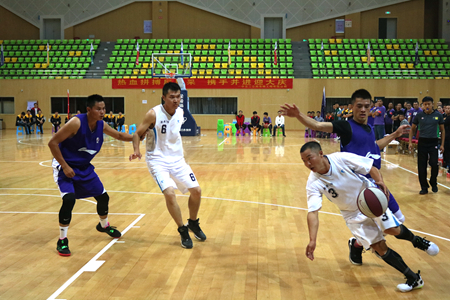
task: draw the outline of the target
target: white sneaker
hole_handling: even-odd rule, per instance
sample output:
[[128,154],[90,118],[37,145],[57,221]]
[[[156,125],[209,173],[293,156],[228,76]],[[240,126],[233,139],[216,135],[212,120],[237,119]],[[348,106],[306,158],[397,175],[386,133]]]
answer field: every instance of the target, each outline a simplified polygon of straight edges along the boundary
[[420,271],[419,270],[417,274],[418,278],[417,280],[410,280],[408,279],[405,284],[400,284],[396,287],[402,292],[408,292],[413,290],[414,289],[419,289],[423,287],[424,286],[424,282],[420,275]]
[[437,255],[439,252],[439,247],[435,244],[433,242],[429,241],[424,238],[417,236],[414,239],[413,244],[415,248],[418,248],[426,252],[428,255],[433,256]]

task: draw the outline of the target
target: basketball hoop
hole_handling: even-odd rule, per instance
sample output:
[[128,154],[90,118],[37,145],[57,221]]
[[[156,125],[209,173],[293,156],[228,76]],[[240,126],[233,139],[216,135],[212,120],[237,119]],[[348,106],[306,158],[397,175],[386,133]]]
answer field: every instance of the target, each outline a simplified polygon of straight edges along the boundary
[[168,72],[170,73],[166,73],[164,74],[166,78],[169,78],[174,79],[175,77],[175,73]]

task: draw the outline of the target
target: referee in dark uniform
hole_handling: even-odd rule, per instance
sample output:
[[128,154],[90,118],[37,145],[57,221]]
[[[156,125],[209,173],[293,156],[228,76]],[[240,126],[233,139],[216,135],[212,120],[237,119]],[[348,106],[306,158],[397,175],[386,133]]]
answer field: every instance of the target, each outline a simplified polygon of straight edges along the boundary
[[409,136],[409,149],[412,150],[412,138],[415,134],[417,128],[419,129],[418,150],[418,175],[421,188],[420,195],[427,194],[429,185],[427,181],[427,173],[428,157],[431,168],[430,184],[434,193],[438,191],[437,183],[438,165],[439,130],[441,134],[440,152],[444,152],[445,134],[443,115],[433,108],[433,98],[427,96],[422,99],[422,112],[418,112],[413,121]]

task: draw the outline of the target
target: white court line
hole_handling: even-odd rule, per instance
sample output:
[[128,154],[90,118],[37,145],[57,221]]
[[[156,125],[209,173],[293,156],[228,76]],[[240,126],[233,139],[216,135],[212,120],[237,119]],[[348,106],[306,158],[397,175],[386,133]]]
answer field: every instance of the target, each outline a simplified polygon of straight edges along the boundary
[[[13,196],[18,195],[35,196],[39,196],[56,197],[61,198],[61,196],[59,195],[53,195],[37,194],[0,194],[1,195]],[[79,200],[89,202],[95,204],[97,204],[97,202],[94,202],[94,201],[82,198],[76,200]]]
[[[55,214],[59,214],[59,212],[32,212],[14,211],[0,211],[1,214],[50,214],[54,215]],[[128,215],[132,216],[141,215],[140,213],[108,213],[108,215]],[[88,213],[76,212],[72,212],[72,214],[81,215],[99,215],[96,213]],[[135,226],[132,228],[140,228],[140,226]]]
[[[286,208],[298,210],[308,211],[307,208],[296,207],[292,206],[282,205],[272,203],[254,202],[245,200],[241,200],[224,198],[202,196],[203,199],[210,199],[224,201],[243,203],[262,205]],[[117,193],[140,194],[163,196],[162,193],[143,192],[125,191],[119,191],[109,190],[106,192]],[[424,232],[409,228],[411,231],[420,233],[438,238],[450,242],[450,239],[443,237]],[[42,190],[39,188],[0,188],[0,190],[4,189],[23,190]],[[338,216],[342,216],[341,214],[323,211],[319,211],[319,213]],[[178,197],[189,197],[189,195],[177,194]],[[41,194],[36,194],[34,195],[38,196]],[[11,194],[14,195],[21,195],[19,194]],[[50,189],[41,189],[43,190],[48,190]],[[5,194],[0,194],[0,196],[3,195]],[[53,196],[56,197],[58,196]]]
[[[105,261],[97,261],[97,259],[116,243],[118,242],[118,239],[114,239],[109,243],[98,253],[87,263],[77,272],[68,280],[56,291],[46,300],[56,300],[58,296],[84,272],[95,272]],[[145,214],[140,214],[122,233],[122,237],[130,229],[139,221],[145,216]],[[58,299],[61,300],[63,299]]]
[[[408,172],[417,176],[418,176],[418,174],[410,170],[400,166],[397,164],[391,162],[384,159],[381,159],[381,160],[391,164],[399,168]],[[438,182],[437,183],[437,184],[450,190],[450,187],[447,186]],[[426,179],[429,180],[429,178]]]
[[229,137],[225,138],[220,144],[217,145],[219,146],[223,144]]

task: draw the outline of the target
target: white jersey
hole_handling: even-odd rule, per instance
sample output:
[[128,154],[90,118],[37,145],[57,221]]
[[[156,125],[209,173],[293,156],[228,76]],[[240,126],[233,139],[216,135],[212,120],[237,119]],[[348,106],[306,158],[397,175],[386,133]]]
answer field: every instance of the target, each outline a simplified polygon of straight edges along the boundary
[[153,129],[148,130],[146,138],[146,159],[150,164],[155,163],[174,163],[184,159],[183,152],[182,139],[180,134],[180,130],[184,120],[183,111],[181,108],[177,108],[173,116],[171,116],[167,113],[162,105],[158,105],[153,108],[156,116],[155,124]]
[[322,175],[318,173],[311,171],[307,183],[307,191],[308,211],[316,211],[322,207],[322,195],[325,195],[329,200],[337,205],[345,219],[355,217],[359,212],[357,205],[357,199],[360,193],[364,188],[377,186],[361,174],[365,175],[369,173],[373,164],[373,159],[372,159],[346,152],[338,152],[326,156],[330,163],[330,169],[327,173]]

